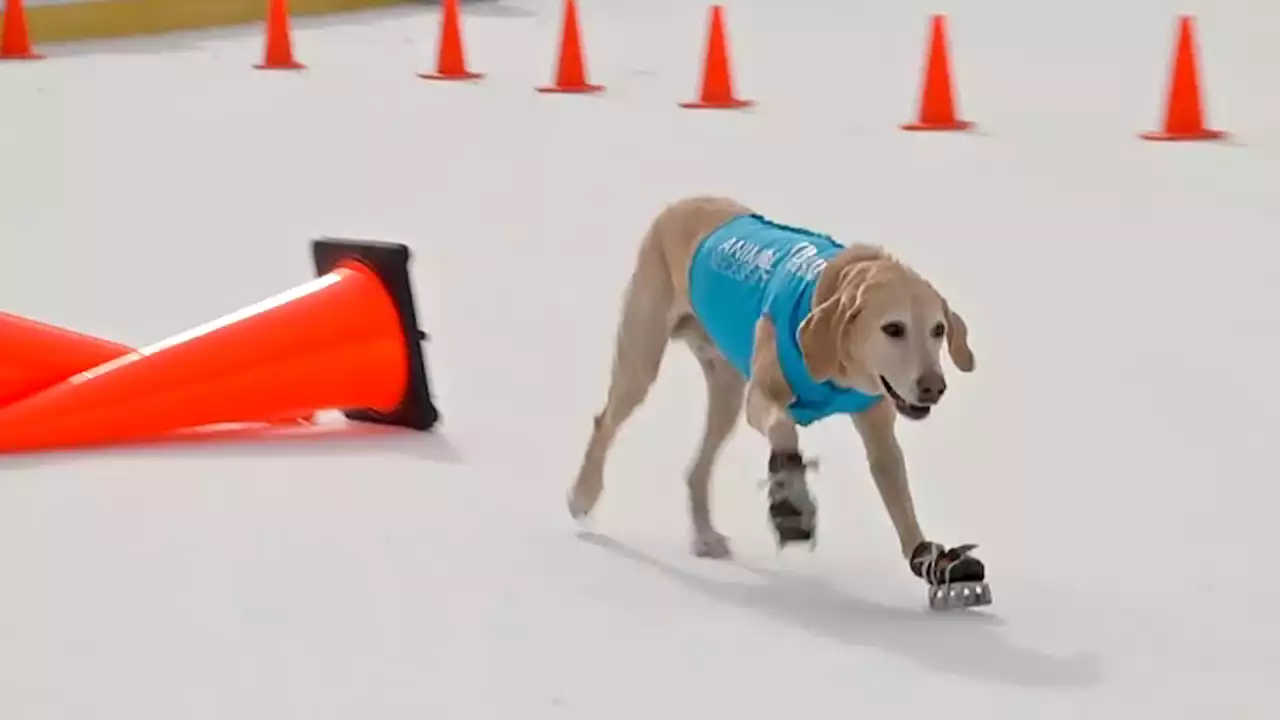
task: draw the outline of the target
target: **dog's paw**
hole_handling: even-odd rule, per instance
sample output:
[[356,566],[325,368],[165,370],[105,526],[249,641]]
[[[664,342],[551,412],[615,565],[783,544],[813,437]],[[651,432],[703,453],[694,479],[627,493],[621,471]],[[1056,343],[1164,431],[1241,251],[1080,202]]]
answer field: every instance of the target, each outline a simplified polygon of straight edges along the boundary
[[718,532],[712,530],[695,534],[692,544],[692,551],[695,556],[714,559],[725,559],[732,556],[727,538]]
[[569,492],[566,497],[566,505],[569,512],[574,519],[580,521],[585,520],[592,510],[595,503],[596,497],[584,497],[585,493],[579,492],[575,489]]

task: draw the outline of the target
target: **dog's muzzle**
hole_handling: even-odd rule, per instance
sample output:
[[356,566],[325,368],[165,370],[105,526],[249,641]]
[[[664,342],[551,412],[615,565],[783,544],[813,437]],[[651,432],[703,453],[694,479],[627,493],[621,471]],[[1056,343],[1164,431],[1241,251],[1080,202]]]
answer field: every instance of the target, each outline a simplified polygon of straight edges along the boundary
[[893,402],[898,413],[909,419],[916,420],[922,420],[928,417],[931,411],[931,406],[911,403],[905,400],[885,377],[880,376],[880,380],[887,394]]

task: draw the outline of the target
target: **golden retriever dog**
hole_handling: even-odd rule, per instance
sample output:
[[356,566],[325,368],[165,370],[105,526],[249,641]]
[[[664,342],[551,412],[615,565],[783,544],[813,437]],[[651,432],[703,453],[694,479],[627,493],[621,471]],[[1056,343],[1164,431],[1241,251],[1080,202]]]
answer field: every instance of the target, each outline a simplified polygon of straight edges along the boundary
[[984,605],[991,600],[982,563],[970,554],[971,544],[950,549],[926,539],[916,518],[902,450],[894,432],[898,416],[922,421],[945,395],[946,383],[940,358],[943,347],[959,370],[970,373],[975,366],[965,321],[930,283],[878,246],[844,246],[825,235],[771,221],[729,198],[702,196],[675,201],[657,214],[644,238],[623,299],[606,402],[598,415],[567,505],[574,518],[586,518],[601,497],[606,456],[622,423],[640,406],[656,378],[669,340],[678,338],[690,347],[706,376],[708,404],[703,440],[687,475],[693,553],[701,557],[724,558],[731,554],[727,540],[711,523],[710,484],[714,461],[745,407],[747,423],[769,441],[769,516],[780,545],[815,539],[817,512],[806,481],[807,464],[799,447],[798,427],[835,415],[848,415],[864,446],[868,465],[911,571],[930,585],[941,607]]

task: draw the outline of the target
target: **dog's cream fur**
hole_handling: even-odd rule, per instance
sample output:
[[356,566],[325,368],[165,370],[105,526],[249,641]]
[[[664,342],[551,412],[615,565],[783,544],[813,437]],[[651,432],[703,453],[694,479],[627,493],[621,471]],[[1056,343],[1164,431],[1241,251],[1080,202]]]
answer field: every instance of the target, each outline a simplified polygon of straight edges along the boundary
[[[704,371],[708,389],[708,409],[702,444],[687,476],[694,553],[720,558],[730,555],[726,539],[711,525],[710,478],[716,455],[732,431],[745,404],[748,424],[767,438],[772,451],[799,451],[797,428],[786,408],[793,396],[778,364],[773,325],[765,318],[757,322],[750,377],[745,378],[720,354],[692,312],[688,284],[689,266],[699,242],[725,222],[754,211],[728,198],[701,196],[671,203],[656,217],[642,243],[624,299],[606,404],[597,417],[568,506],[579,519],[591,512],[603,490],[603,472],[607,454],[619,428],[644,399],[657,376],[669,338],[688,343]],[[928,282],[877,246],[853,245],[829,262],[819,277],[812,315],[800,326],[799,343],[811,375],[884,398],[869,410],[851,417],[862,440],[870,470],[898,537],[905,558],[925,537],[915,515],[903,454],[894,432],[897,414],[920,418],[946,389],[939,360],[944,343],[957,368],[969,373],[975,365],[964,320]]]

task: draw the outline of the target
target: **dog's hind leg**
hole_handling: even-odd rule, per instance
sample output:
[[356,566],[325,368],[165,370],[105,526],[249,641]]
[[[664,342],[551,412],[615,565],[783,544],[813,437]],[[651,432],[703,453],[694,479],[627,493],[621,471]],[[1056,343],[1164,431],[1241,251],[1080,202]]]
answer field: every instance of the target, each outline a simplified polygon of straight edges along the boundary
[[710,499],[712,469],[719,452],[734,429],[744,404],[746,380],[716,349],[704,330],[691,318],[686,318],[673,330],[673,337],[684,340],[690,347],[702,368],[707,384],[707,414],[702,443],[687,475],[689,508],[693,531],[692,550],[695,555],[714,558],[728,558],[730,552],[726,538],[715,529],[711,520]]
[[662,250],[650,233],[640,251],[636,267],[625,291],[620,323],[617,329],[610,381],[605,407],[594,419],[594,427],[584,455],[576,481],[569,494],[568,505],[574,518],[584,518],[594,508],[603,490],[603,473],[607,454],[619,428],[643,401],[659,373],[662,360],[670,336],[675,290],[662,256]]

